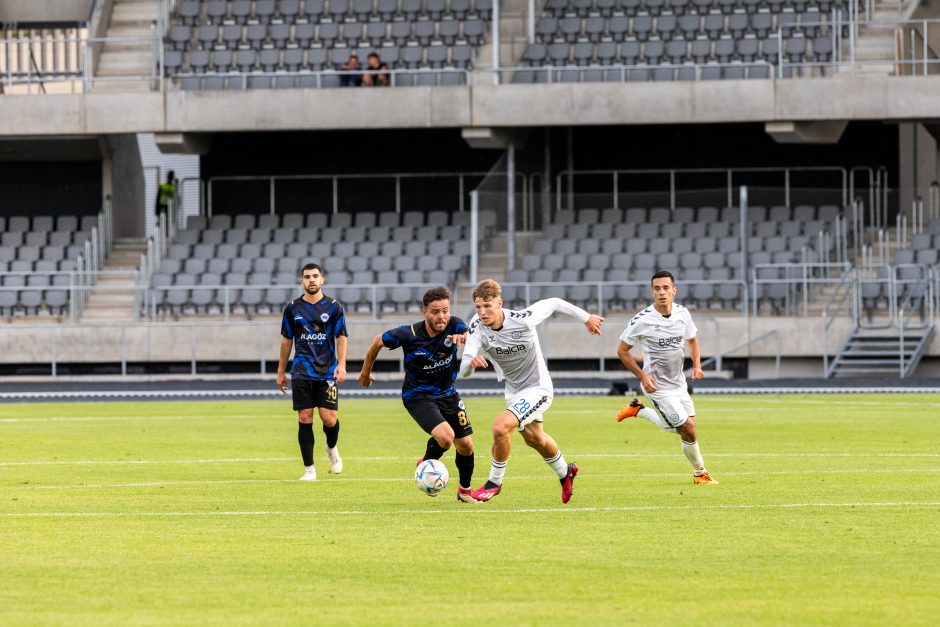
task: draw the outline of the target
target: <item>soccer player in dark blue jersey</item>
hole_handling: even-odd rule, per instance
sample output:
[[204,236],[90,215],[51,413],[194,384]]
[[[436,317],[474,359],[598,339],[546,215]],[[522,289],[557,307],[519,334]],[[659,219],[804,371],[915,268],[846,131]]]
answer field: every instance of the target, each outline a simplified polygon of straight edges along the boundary
[[459,362],[456,357],[458,345],[462,343],[467,327],[462,320],[450,314],[450,292],[445,286],[430,289],[423,297],[424,320],[392,329],[374,337],[365,356],[359,379],[360,384],[368,388],[374,380],[372,370],[375,360],[382,348],[395,349],[401,347],[404,353],[405,377],[402,389],[403,404],[418,425],[430,436],[422,459],[439,459],[453,444],[456,449],[456,464],[459,474],[458,500],[462,502],[477,502],[470,493],[474,463],[471,425],[465,407],[454,386]]
[[342,383],[346,377],[347,333],[343,307],[335,300],[322,294],[325,277],[322,268],[313,262],[302,267],[300,283],[305,293],[287,305],[283,315],[278,369],[276,383],[281,392],[287,391],[286,365],[293,347],[294,356],[291,378],[293,407],[298,413],[298,439],[305,468],[301,481],[316,481],[316,474],[313,459],[314,439],[313,424],[313,409],[317,408],[326,438],[326,450],[331,473],[338,474],[342,471],[342,462],[337,446],[339,429],[337,384]]

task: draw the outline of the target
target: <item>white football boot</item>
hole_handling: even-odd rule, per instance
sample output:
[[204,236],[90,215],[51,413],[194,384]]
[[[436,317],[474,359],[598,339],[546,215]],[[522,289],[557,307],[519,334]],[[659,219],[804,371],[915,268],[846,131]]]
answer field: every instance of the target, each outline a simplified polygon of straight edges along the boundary
[[330,473],[335,474],[340,474],[343,469],[343,464],[342,459],[338,451],[338,447],[330,448],[326,447],[326,451],[330,467]]
[[310,467],[305,467],[305,471],[302,477],[299,478],[300,481],[307,481],[309,482],[316,481],[317,477],[316,476],[316,471],[314,466],[308,466]]

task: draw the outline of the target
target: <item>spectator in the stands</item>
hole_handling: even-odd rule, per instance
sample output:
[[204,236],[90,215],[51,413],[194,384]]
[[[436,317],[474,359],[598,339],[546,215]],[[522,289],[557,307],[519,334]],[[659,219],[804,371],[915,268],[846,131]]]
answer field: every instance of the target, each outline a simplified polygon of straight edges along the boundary
[[[340,87],[356,87],[361,86],[363,82],[363,78],[361,74],[340,74]],[[339,68],[343,71],[353,72],[361,70],[358,56],[351,53],[346,63]]]
[[362,82],[363,86],[388,86],[390,82],[389,67],[386,63],[382,62],[378,52],[371,52],[367,58],[367,65],[366,70],[369,70],[362,76]]
[[174,171],[170,170],[167,174],[166,182],[159,185],[158,190],[156,206],[156,210],[157,214],[168,211],[172,203],[174,207],[177,201],[178,183]]

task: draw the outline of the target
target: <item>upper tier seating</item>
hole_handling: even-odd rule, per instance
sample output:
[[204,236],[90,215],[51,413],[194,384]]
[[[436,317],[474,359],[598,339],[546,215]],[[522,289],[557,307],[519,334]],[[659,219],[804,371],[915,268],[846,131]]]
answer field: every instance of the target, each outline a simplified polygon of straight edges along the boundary
[[391,70],[415,70],[415,72],[393,72],[391,81],[394,86],[465,84],[475,45],[482,44],[491,12],[491,2],[477,0],[283,0],[209,0],[181,0],[166,34],[164,60],[167,76],[179,76],[182,89],[224,89],[314,87],[339,87],[341,75],[335,74],[354,52],[364,67],[368,53],[376,51]]
[[778,76],[781,58],[786,64],[817,64],[814,70],[784,66],[782,72],[784,76],[824,73],[823,65],[833,60],[834,31],[831,26],[834,14],[844,24],[847,7],[843,0],[796,0],[790,3],[779,0],[584,0],[549,0],[536,26],[537,42],[529,45],[522,55],[521,63],[534,69],[516,72],[513,81],[518,83],[547,82],[648,81],[769,78]]

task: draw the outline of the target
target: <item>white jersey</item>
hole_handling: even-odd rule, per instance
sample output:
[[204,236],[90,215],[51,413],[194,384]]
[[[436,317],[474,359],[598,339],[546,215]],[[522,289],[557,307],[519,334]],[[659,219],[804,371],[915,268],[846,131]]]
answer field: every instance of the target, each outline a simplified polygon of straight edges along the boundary
[[540,348],[536,327],[553,313],[561,311],[586,323],[590,316],[586,311],[559,298],[549,298],[535,303],[520,312],[503,308],[504,322],[500,329],[495,330],[483,325],[476,314],[470,322],[460,368],[461,376],[468,377],[475,369],[468,364],[476,356],[485,353],[494,366],[498,379],[506,381],[505,394],[508,399],[519,391],[535,387],[553,391],[552,382]]
[[620,337],[623,342],[631,346],[641,345],[643,354],[643,371],[653,377],[657,383],[657,390],[686,389],[686,381],[683,373],[684,345],[687,340],[696,337],[697,329],[687,308],[674,302],[670,316],[665,317],[652,306],[647,307],[633,318]]

